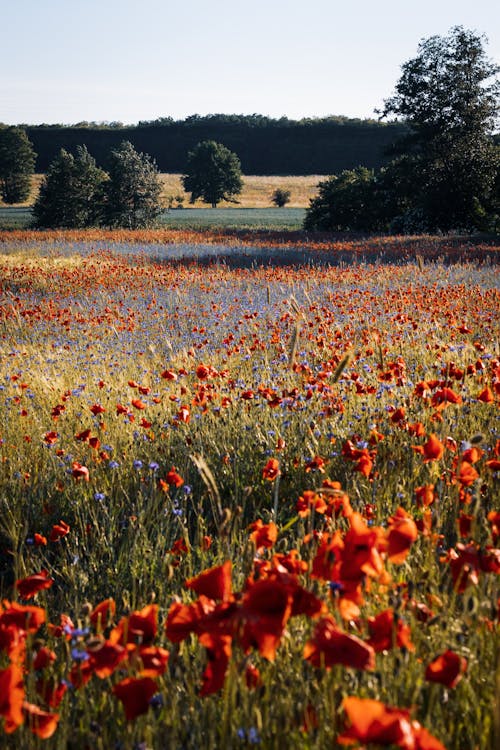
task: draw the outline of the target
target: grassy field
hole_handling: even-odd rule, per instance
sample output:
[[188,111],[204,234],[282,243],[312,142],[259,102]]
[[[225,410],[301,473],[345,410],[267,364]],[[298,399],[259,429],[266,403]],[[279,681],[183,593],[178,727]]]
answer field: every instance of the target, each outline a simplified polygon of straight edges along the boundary
[[[186,208],[175,208],[162,213],[158,221],[159,226],[172,229],[208,229],[212,228],[231,229],[253,229],[296,230],[301,228],[305,215],[305,209],[284,207],[280,209],[274,208],[201,208],[190,207]],[[22,207],[8,208],[0,207],[0,230],[29,228],[31,221],[31,211],[29,207]]]
[[260,747],[279,750],[382,746],[410,750],[494,750],[500,739],[497,666],[499,640],[500,318],[498,248],[439,237],[308,244],[292,235],[203,233],[181,230],[169,233],[73,232],[0,233],[0,746],[20,750],[45,747],[55,750],[145,750]]
[[[271,208],[273,205],[271,201],[271,195],[276,188],[288,189],[292,193],[288,208],[305,208],[309,205],[309,201],[317,192],[317,183],[325,177],[319,175],[299,176],[261,176],[243,175],[244,186],[242,192],[238,199],[240,208]],[[181,174],[171,174],[161,173],[163,188],[162,198],[166,206],[171,195],[174,199],[178,196],[182,197],[184,206],[189,206],[189,194],[184,192],[180,178]],[[43,175],[37,173],[33,178],[33,185],[30,197],[24,204],[20,204],[19,207],[26,207],[31,205],[36,198]],[[235,204],[221,202],[220,208],[234,207]],[[207,205],[199,200],[193,205],[199,208]],[[6,205],[0,201],[0,209]],[[173,205],[179,204],[176,199]]]

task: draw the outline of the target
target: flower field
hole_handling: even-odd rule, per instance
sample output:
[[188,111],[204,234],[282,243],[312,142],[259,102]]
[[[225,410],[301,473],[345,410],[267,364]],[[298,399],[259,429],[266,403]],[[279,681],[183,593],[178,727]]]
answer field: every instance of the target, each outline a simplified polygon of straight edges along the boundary
[[162,231],[155,233],[0,233],[0,730],[2,747],[75,749],[396,747],[408,750],[487,750],[499,743],[500,493],[500,307],[498,246],[441,238],[310,242],[303,234]]

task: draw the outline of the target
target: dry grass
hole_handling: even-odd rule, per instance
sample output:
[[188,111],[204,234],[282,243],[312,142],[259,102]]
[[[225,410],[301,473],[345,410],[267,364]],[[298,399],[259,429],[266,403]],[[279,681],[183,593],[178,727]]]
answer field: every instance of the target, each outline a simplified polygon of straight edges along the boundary
[[[276,188],[290,189],[291,199],[288,207],[304,208],[309,205],[309,201],[317,192],[317,183],[325,177],[319,175],[297,176],[266,176],[244,175],[243,179],[244,183],[243,191],[239,198],[238,206],[244,208],[261,208],[272,207],[271,196]],[[176,197],[180,195],[184,197],[183,205],[189,205],[189,194],[184,192],[181,181],[181,175],[172,173],[161,173],[161,179],[164,185],[163,198],[167,204],[170,196]],[[28,200],[18,206],[29,206],[35,201],[43,175],[37,173],[33,178],[32,192]],[[236,204],[221,202],[219,207],[230,207]],[[201,201],[196,201],[195,206],[202,207],[207,206]],[[4,204],[0,200],[0,205]]]

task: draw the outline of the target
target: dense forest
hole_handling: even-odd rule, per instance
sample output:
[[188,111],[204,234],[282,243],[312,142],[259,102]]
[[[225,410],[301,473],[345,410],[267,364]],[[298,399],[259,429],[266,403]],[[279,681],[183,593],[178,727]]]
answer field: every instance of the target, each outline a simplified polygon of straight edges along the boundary
[[187,154],[202,140],[214,140],[223,144],[239,156],[244,174],[273,175],[332,174],[361,165],[377,169],[389,160],[388,151],[404,130],[404,125],[396,123],[382,124],[374,120],[361,120],[338,117],[292,120],[285,118],[273,119],[259,115],[214,115],[204,116],[194,115],[182,120],[167,118],[126,126],[119,123],[102,124],[85,122],[70,126],[56,125],[24,126],[37,154],[36,172],[44,172],[62,147],[73,152],[77,145],[85,145],[100,166],[106,166],[107,154],[125,140],[130,141],[138,151],[150,154],[163,172],[183,172],[186,166]]

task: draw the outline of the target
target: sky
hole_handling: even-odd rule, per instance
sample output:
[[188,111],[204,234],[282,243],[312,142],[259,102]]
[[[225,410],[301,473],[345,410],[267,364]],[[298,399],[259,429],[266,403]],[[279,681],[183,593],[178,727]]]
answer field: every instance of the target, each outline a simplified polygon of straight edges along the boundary
[[7,124],[74,123],[85,121],[134,123],[164,117],[182,119],[189,115],[216,113],[260,114],[294,119],[338,115],[361,118],[376,117],[375,112],[392,93],[403,63],[416,55],[419,41],[433,35],[443,35],[458,24],[488,36],[487,55],[500,64],[500,2],[489,0],[213,0],[0,0],[0,121]]

